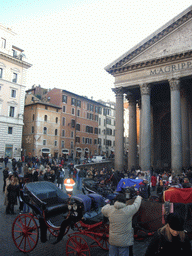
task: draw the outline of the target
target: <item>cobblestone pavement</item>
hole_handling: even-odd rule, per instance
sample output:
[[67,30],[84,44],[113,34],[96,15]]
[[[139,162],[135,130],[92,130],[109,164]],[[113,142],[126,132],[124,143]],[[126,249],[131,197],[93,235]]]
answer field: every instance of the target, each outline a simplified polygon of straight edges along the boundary
[[[14,220],[19,213],[18,204],[15,208],[16,215],[6,215],[5,212],[4,200],[3,185],[3,177],[2,170],[4,169],[0,169],[0,242],[1,240],[0,247],[0,256],[24,256],[22,255],[29,256],[53,256],[57,255],[58,256],[65,255],[65,251],[67,239],[69,237],[65,236],[63,240],[56,245],[54,245],[49,242],[43,243],[39,240],[37,245],[33,251],[29,253],[24,253],[19,251],[14,244],[13,240],[12,239],[12,224]],[[149,238],[142,241],[136,241],[133,248],[134,254],[134,256],[144,256],[148,242],[150,241],[150,238]],[[91,256],[107,256],[108,252],[103,250],[99,248],[91,248]]]

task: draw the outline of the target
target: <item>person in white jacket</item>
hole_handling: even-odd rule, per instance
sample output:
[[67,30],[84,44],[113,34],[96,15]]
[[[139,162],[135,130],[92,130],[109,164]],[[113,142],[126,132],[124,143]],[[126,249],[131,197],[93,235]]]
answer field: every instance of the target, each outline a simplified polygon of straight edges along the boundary
[[134,214],[138,211],[141,204],[142,197],[141,196],[137,196],[137,197],[132,205],[126,205],[126,196],[123,194],[118,194],[115,200],[115,201],[114,205],[110,205],[108,204],[104,206],[101,210],[101,211],[104,216],[109,218],[109,256],[129,256],[129,246],[132,246],[134,242],[134,231],[132,225],[132,219]]

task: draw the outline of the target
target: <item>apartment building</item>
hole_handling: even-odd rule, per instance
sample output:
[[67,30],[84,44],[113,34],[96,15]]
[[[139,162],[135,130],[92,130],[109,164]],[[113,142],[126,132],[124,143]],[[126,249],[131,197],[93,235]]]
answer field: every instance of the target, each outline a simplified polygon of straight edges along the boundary
[[115,152],[115,103],[113,102],[107,101],[107,102],[100,100],[99,101],[103,106],[100,113],[99,114],[99,132],[98,136],[99,146],[99,153],[100,155],[104,155],[107,157],[113,157]]
[[57,105],[61,107],[61,121],[60,134],[61,138],[60,143],[60,151],[62,156],[66,158],[69,156],[77,160],[88,158],[99,153],[98,134],[98,126],[99,114],[104,106],[104,105],[91,99],[73,93],[65,90],[55,88],[51,90],[46,94],[47,100],[52,104]]
[[55,105],[43,101],[34,95],[28,89],[25,99],[24,123],[23,136],[23,140],[24,156],[35,156],[39,157],[42,156],[47,157],[45,156],[50,156],[59,157],[60,131],[60,114],[61,108]]
[[26,83],[26,75],[27,69],[32,66],[30,63],[26,62],[26,58],[23,50],[16,46],[14,44],[16,33],[10,29],[0,24],[0,134],[1,138],[0,149],[0,156],[7,156],[12,159],[13,157],[17,159],[21,158],[22,148],[21,146],[22,138],[23,121],[24,107],[25,87]]

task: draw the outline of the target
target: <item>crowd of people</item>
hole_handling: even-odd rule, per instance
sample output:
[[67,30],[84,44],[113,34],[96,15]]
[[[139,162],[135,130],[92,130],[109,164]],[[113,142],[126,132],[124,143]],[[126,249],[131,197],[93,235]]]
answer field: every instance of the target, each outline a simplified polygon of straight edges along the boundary
[[[29,207],[21,200],[18,200],[24,185],[29,182],[44,181],[48,181],[53,183],[62,189],[64,189],[64,181],[65,177],[72,177],[76,183],[76,189],[82,189],[82,182],[84,178],[92,178],[104,184],[104,185],[109,183],[113,186],[116,187],[121,178],[128,178],[140,180],[139,187],[139,197],[135,198],[135,203],[131,206],[127,206],[125,196],[121,193],[116,199],[114,205],[106,205],[102,210],[103,215],[109,218],[110,229],[109,238],[110,247],[109,254],[111,256],[124,255],[129,255],[129,250],[133,243],[132,216],[138,211],[142,199],[148,199],[152,192],[160,193],[171,186],[179,188],[192,188],[192,169],[188,168],[179,175],[176,175],[172,170],[151,170],[143,172],[140,168],[133,168],[129,171],[120,172],[116,171],[112,168],[105,167],[99,170],[95,167],[85,168],[76,169],[72,163],[66,165],[64,159],[44,158],[40,159],[34,158],[30,158],[24,161],[21,159],[17,160],[11,159],[12,169],[10,172],[6,159],[0,159],[0,163],[5,163],[3,171],[3,177],[4,181],[3,186],[3,191],[5,195],[6,214],[14,214],[14,206],[19,202],[19,210],[22,212],[26,212],[30,211]],[[186,255],[191,255],[190,246],[187,237],[184,233],[181,218],[177,219],[179,216],[171,216],[164,227],[157,231],[146,252],[146,256],[155,255],[167,255],[166,251],[177,246],[177,251],[184,251]],[[159,244],[161,244],[161,248],[159,250]],[[68,170],[66,176],[66,169]]]

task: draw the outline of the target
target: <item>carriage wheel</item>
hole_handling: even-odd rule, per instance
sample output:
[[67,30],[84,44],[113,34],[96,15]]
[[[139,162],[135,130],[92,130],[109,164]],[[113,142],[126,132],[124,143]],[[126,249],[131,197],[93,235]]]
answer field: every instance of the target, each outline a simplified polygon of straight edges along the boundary
[[109,250],[109,226],[106,224],[103,225],[99,227],[95,230],[93,231],[97,234],[94,234],[94,237],[98,246],[104,250]]
[[101,235],[103,236],[94,235],[94,237],[98,244],[98,246],[104,250],[108,251],[109,249],[109,240],[105,233],[103,234]]
[[72,235],[68,240],[66,246],[66,255],[69,256],[75,255],[78,256],[91,256],[89,247],[85,239],[80,236],[74,235]]
[[12,237],[15,244],[17,248],[21,251],[26,253],[31,251],[36,247],[38,240],[39,235],[38,228],[37,224],[32,215],[24,214],[20,214],[22,215],[18,215],[14,221],[12,227]]

